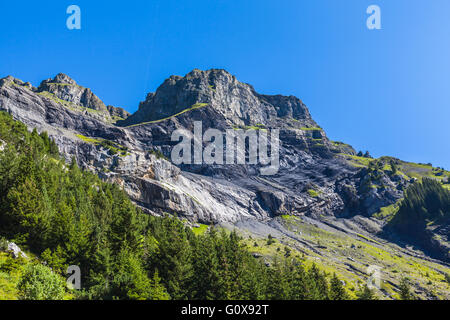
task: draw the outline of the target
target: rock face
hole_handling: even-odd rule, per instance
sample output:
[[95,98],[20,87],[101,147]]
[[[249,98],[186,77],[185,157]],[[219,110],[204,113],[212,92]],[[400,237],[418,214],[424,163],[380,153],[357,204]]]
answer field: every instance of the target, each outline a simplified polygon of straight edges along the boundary
[[79,85],[67,75],[60,73],[53,78],[42,81],[38,88],[34,89],[30,84],[28,88],[35,91],[39,94],[49,97],[56,101],[65,104],[61,101],[69,102],[64,106],[76,109],[80,107],[105,121],[112,122],[126,119],[130,114],[126,111],[124,109],[112,106],[107,106],[88,88],[83,87]]
[[[123,110],[106,106],[88,89],[80,86],[71,78],[63,74],[42,82],[38,89],[11,76],[0,80],[0,110],[5,110],[32,128],[48,132],[58,145],[63,155],[70,159],[73,155],[80,165],[99,174],[103,179],[121,184],[134,202],[148,212],[154,214],[173,213],[193,221],[214,222],[235,222],[250,218],[263,221],[282,214],[306,215],[316,219],[327,217],[352,217],[357,214],[367,216],[377,211],[380,207],[392,204],[402,197],[402,191],[396,186],[407,181],[392,181],[388,175],[382,174],[380,184],[367,188],[368,171],[352,165],[342,155],[355,155],[354,150],[348,145],[332,142],[312,118],[307,108],[300,99],[292,96],[272,96],[259,94],[249,85],[241,82],[224,70],[213,69],[206,71],[194,70],[183,77],[171,76],[155,92],[149,94],[136,113],[130,116]],[[175,143],[171,141],[171,134],[177,129],[194,130],[194,121],[202,121],[202,134],[210,127],[224,132],[228,130],[251,129],[261,133],[279,130],[279,169],[274,175],[261,175],[262,165],[238,164],[185,164],[176,166],[169,159]],[[113,125],[112,117],[125,118]]]
[[226,71],[213,69],[205,72],[195,69],[184,77],[172,76],[168,79],[153,93],[148,94],[146,100],[140,104],[138,111],[126,120],[117,124],[125,126],[162,119],[171,116],[189,108],[197,103],[205,103],[209,106],[208,111],[214,113],[214,119],[216,125],[240,125],[265,124],[275,122],[281,118],[290,118],[300,120],[306,125],[312,127],[318,126],[312,119],[306,106],[298,99],[294,97],[272,96],[259,95],[250,85],[240,82],[233,76]]
[[109,113],[113,118],[115,117],[119,119],[120,120],[124,120],[130,116],[130,113],[123,109],[123,108],[111,106],[112,105],[109,105],[106,107]]
[[28,258],[26,254],[14,243],[13,242],[9,242],[7,247],[7,251],[11,253],[15,259],[22,257],[27,259]]
[[94,95],[90,89],[77,85],[77,83],[67,75],[60,73],[53,78],[42,81],[38,88],[38,92],[48,92],[54,95],[58,98],[62,100],[66,101],[91,109],[105,113],[109,112],[106,107],[102,101],[95,95]]

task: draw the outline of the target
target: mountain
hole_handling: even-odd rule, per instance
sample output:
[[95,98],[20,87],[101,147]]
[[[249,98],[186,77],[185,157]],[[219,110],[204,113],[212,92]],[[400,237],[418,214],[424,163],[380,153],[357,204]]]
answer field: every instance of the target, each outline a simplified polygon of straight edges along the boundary
[[278,96],[267,96],[258,94],[251,85],[239,82],[236,78],[224,70],[213,69],[206,71],[195,69],[184,77],[172,76],[159,87],[155,93],[149,93],[145,101],[140,103],[138,111],[129,118],[117,124],[128,126],[166,118],[183,111],[196,104],[201,103],[209,104],[204,114],[210,116],[215,125],[248,125],[259,123],[266,125],[271,124],[275,125],[277,120],[288,118],[302,121],[303,126],[318,127],[312,119],[306,106],[298,99],[292,96],[288,97]]
[[62,73],[60,73],[53,78],[42,81],[38,88],[34,88],[29,82],[25,83],[20,80],[10,76],[2,79],[2,83],[20,86],[27,88],[31,91],[41,96],[49,99],[70,109],[82,111],[89,114],[93,117],[109,122],[113,122],[126,119],[130,114],[122,108],[110,106],[106,106],[90,89],[81,86],[68,76]]
[[[3,149],[0,153],[0,300],[54,300],[67,299],[118,300],[160,300],[175,299],[179,300],[268,299],[345,299],[348,295],[338,277],[324,274],[315,266],[305,269],[296,256],[282,258],[272,266],[251,254],[241,238],[234,232],[229,233],[213,228],[208,232],[203,232],[187,227],[175,217],[155,217],[144,214],[130,201],[127,195],[118,185],[102,181],[94,173],[80,170],[74,161],[68,164],[60,157],[58,148],[45,132],[38,134],[36,130],[28,131],[26,126],[4,112],[0,112],[0,135]],[[68,290],[66,280],[68,267],[81,277],[72,284],[82,290]]]
[[[411,163],[388,157],[376,159],[357,153],[350,145],[328,139],[325,132],[312,118],[308,109],[301,100],[293,96],[265,95],[256,92],[252,86],[241,82],[225,70],[214,69],[205,71],[195,69],[184,76],[171,76],[153,93],[148,94],[136,113],[129,115],[124,110],[105,106],[91,90],[80,86],[68,76],[59,73],[54,79],[44,80],[38,88],[10,76],[0,80],[0,110],[5,110],[30,128],[48,132],[68,162],[74,157],[81,167],[96,173],[104,180],[120,185],[136,205],[152,215],[173,214],[190,224],[216,224],[226,228],[236,228],[245,234],[262,239],[271,234],[281,242],[309,256],[341,274],[347,274],[349,283],[367,274],[366,267],[372,264],[382,264],[387,274],[383,295],[390,297],[399,283],[392,266],[411,274],[424,273],[414,269],[405,261],[412,261],[429,269],[428,273],[441,278],[448,268],[449,256],[445,249],[429,250],[428,243],[410,244],[400,231],[389,233],[385,231],[386,224],[394,217],[407,189],[424,176],[444,183],[450,172],[428,165]],[[196,121],[202,122],[202,135],[209,129],[218,129],[224,136],[227,131],[254,130],[260,135],[280,131],[273,141],[279,142],[279,168],[270,175],[262,174],[265,164],[174,164],[170,159],[176,142],[170,138],[175,130],[183,130],[195,138]],[[431,291],[426,288],[427,280],[418,275],[418,290],[422,296],[430,298]],[[445,248],[448,241],[448,232],[433,242],[433,248]],[[237,154],[249,157],[247,150],[237,150]]]

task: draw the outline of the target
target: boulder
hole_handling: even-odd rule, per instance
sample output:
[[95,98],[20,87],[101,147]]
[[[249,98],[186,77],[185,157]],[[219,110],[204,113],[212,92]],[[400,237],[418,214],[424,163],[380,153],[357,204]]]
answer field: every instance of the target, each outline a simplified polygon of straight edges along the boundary
[[11,242],[9,242],[7,247],[7,251],[11,253],[15,259],[20,258],[18,257],[28,258],[28,257],[15,243]]

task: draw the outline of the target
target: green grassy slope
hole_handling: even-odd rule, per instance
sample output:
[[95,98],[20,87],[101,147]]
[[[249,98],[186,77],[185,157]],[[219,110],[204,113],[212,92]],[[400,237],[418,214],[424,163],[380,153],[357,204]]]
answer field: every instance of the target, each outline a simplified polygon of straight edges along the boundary
[[381,239],[357,234],[349,234],[337,231],[330,232],[305,221],[300,217],[286,216],[276,218],[285,228],[301,239],[301,243],[287,236],[276,240],[273,244],[267,245],[267,238],[260,238],[254,235],[246,238],[246,242],[250,251],[261,255],[263,259],[270,261],[274,256],[283,256],[287,253],[285,247],[289,247],[292,256],[298,256],[308,267],[314,263],[322,270],[330,274],[336,273],[346,284],[346,288],[351,296],[355,296],[356,291],[366,282],[369,276],[367,267],[373,265],[381,267],[382,281],[381,290],[377,290],[378,297],[382,299],[398,299],[398,288],[400,281],[403,277],[408,277],[411,281],[416,296],[421,299],[450,299],[450,285],[446,280],[445,275],[450,273],[450,269],[444,265],[425,259],[409,255],[400,247]]

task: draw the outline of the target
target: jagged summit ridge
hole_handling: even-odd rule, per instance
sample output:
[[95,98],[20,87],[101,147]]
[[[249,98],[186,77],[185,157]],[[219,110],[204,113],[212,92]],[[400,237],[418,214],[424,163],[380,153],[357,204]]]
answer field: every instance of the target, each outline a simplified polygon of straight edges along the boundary
[[106,113],[108,112],[106,107],[104,103],[88,88],[83,87],[78,85],[73,79],[62,73],[60,73],[52,79],[43,80],[38,88],[38,92],[48,92],[55,95],[59,99],[66,101],[91,109]]
[[0,80],[0,85],[10,84],[26,88],[32,91],[55,101],[58,102],[58,99],[69,103],[74,109],[87,110],[95,113],[99,118],[109,122],[126,119],[130,114],[122,108],[111,106],[106,106],[101,99],[96,96],[90,89],[77,84],[77,82],[69,76],[63,73],[59,73],[55,77],[47,79],[41,82],[37,88],[33,87],[29,82],[24,82],[12,76],[8,76]]
[[271,126],[277,118],[288,117],[303,121],[305,125],[316,126],[307,108],[300,99],[292,96],[287,97],[279,95],[273,96],[258,94],[251,85],[238,81],[235,76],[222,69],[212,69],[204,71],[198,69],[194,69],[183,77],[179,76],[171,76],[163,82],[154,93],[149,93],[144,101],[140,103],[138,111],[126,120],[119,123],[119,125],[127,126],[166,118],[187,109],[196,104],[207,104],[211,116],[221,122],[226,122],[232,125],[252,125],[257,123]]
[[[51,80],[55,83],[66,84],[77,85],[76,81],[74,80],[69,76],[63,73],[60,73],[58,74]],[[45,80],[44,82],[46,82]]]

